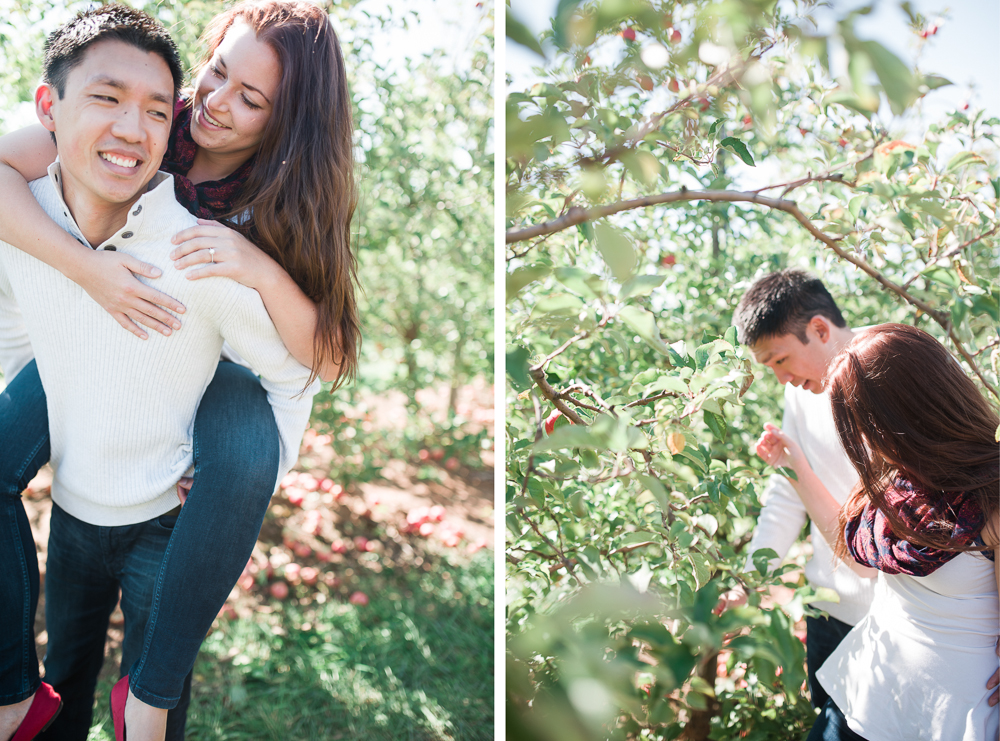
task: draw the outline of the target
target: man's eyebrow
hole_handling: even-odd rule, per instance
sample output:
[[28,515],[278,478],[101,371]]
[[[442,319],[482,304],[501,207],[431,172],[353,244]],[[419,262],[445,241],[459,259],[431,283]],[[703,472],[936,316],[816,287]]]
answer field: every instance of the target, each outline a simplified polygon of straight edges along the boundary
[[[257,88],[244,81],[240,81],[241,85],[257,93],[263,97],[266,102],[270,105],[271,103],[270,99],[260,90]],[[220,53],[218,57],[218,62],[221,67],[225,69],[227,67],[223,58]]]
[[[124,92],[128,90],[128,85],[123,81],[109,75],[100,75],[93,78],[89,81],[89,85],[100,85],[110,87]],[[154,92],[149,95],[153,100],[160,102],[168,106],[173,106],[173,100],[169,97],[161,93]]]
[[774,352],[768,352],[762,357],[756,357],[757,362],[761,364],[765,364],[770,361],[770,359],[774,356]]

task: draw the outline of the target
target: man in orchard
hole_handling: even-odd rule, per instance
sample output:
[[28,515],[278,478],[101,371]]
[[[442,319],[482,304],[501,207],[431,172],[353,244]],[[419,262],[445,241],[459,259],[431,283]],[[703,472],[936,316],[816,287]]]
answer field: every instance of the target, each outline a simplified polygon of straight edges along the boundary
[[[839,442],[823,380],[830,362],[854,336],[821,280],[793,268],[766,275],[754,283],[742,298],[733,317],[741,343],[748,347],[754,360],[770,368],[785,387],[782,430],[800,445],[820,479],[841,505],[845,501],[859,478]],[[849,631],[866,615],[873,597],[874,579],[861,574],[875,575],[873,570],[841,563],[814,524],[810,527],[813,552],[805,567],[806,577],[813,586],[830,588],[840,596],[840,603],[814,602],[828,617],[807,617],[806,649],[811,700],[814,707],[821,708],[828,696],[816,680],[816,671]],[[770,564],[774,569],[786,555],[802,529],[808,514],[798,495],[783,476],[772,475],[762,497],[763,506],[748,551],[748,570],[753,568],[752,557],[757,550],[772,549],[778,555]],[[723,595],[719,610],[745,603],[747,594],[740,587]]]

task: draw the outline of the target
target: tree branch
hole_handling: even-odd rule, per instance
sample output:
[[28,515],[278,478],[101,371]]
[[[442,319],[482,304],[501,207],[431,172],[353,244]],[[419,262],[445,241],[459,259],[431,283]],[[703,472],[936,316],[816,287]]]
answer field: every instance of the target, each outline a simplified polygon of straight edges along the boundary
[[[745,203],[757,204],[787,213],[800,223],[807,231],[841,258],[862,270],[885,288],[933,318],[948,334],[956,348],[988,390],[1000,399],[1000,392],[985,378],[972,357],[961,344],[951,327],[950,314],[933,308],[926,302],[914,296],[903,287],[893,283],[859,256],[848,253],[840,244],[842,238],[829,236],[815,226],[794,201],[762,196],[757,192],[744,192],[721,190],[706,190],[694,191],[683,189],[681,191],[641,197],[586,209],[574,207],[557,219],[530,227],[508,231],[506,239],[508,244],[563,230],[580,223],[631,210],[669,203],[699,201]],[[579,336],[569,341],[553,355],[560,353]]]

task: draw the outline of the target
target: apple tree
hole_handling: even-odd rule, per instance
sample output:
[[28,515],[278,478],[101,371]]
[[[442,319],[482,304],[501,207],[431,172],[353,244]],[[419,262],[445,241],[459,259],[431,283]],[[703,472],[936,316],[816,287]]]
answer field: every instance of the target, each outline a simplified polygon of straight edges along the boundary
[[[549,29],[536,39],[508,8],[508,40],[544,54],[531,84],[511,88],[506,101],[507,315],[507,523],[508,732],[534,739],[799,737],[815,718],[804,692],[804,651],[792,628],[811,602],[832,597],[805,585],[792,563],[769,571],[767,552],[745,557],[768,470],[751,452],[764,422],[780,419],[780,386],[740,346],[730,319],[739,297],[756,277],[788,265],[806,268],[823,278],[853,327],[896,320],[918,325],[940,338],[988,397],[998,398],[997,204],[1000,193],[996,142],[1000,121],[974,109],[955,110],[930,125],[921,118],[922,100],[950,81],[909,65],[876,40],[855,34],[856,13],[840,17],[828,35],[815,32],[812,2],[621,0],[561,1]],[[718,595],[739,582],[751,592],[748,606],[715,614]],[[916,44],[928,43],[941,23],[907,10]],[[779,608],[760,594],[784,579],[796,587],[792,600]]]

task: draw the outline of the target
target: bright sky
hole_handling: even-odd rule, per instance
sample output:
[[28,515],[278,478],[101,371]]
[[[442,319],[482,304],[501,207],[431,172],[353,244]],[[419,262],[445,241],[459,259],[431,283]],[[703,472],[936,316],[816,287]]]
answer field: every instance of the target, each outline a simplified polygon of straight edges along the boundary
[[[945,0],[912,0],[911,8],[931,18],[942,14],[946,21],[924,50],[920,64],[921,71],[942,75],[956,84],[935,91],[925,98],[925,115],[936,119],[941,110],[956,108],[969,99],[973,106],[983,106],[993,115],[1000,115],[1000,3],[995,0],[953,0],[950,4]],[[905,17],[897,2],[875,2],[876,11],[856,21],[855,30],[860,38],[877,40],[905,60],[912,62],[915,50]],[[511,0],[511,9],[517,17],[536,33],[549,27],[549,19],[555,12],[557,0]],[[506,67],[515,89],[523,89],[526,80],[535,79],[530,69],[541,64],[538,56],[513,43],[507,43]],[[817,11],[822,31],[829,31],[834,17],[864,4],[858,1],[832,0],[835,10]]]

